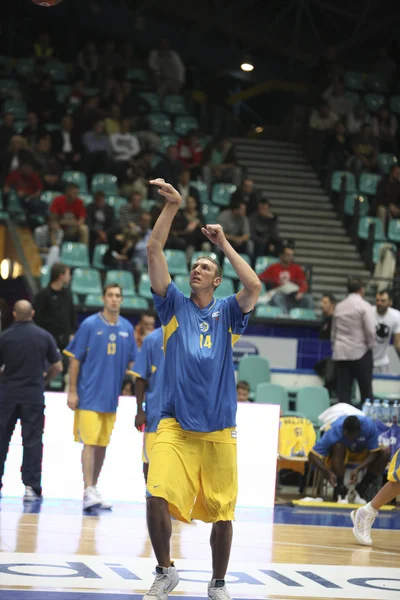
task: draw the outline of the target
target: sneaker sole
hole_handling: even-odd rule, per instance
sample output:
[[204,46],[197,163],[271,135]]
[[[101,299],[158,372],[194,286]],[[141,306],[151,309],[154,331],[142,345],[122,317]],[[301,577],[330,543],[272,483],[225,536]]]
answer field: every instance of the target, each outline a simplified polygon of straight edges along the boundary
[[23,503],[27,503],[42,502],[43,499],[39,497],[35,498],[29,497],[27,498],[23,497]]
[[363,545],[364,546],[371,546],[372,544],[372,540],[370,544],[366,542],[361,538],[359,536],[355,526],[355,517],[356,511],[352,511],[350,515],[353,525],[353,529],[352,529],[354,537],[355,537],[359,544]]
[[83,507],[84,510],[88,510],[94,508],[100,508],[101,504],[101,503],[98,502],[94,502],[90,504],[84,504]]

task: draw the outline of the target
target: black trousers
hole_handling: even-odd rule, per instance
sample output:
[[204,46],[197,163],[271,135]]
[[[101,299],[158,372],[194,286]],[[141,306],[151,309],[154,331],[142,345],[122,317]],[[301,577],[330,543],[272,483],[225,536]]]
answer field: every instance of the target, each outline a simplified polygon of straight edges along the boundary
[[337,393],[338,401],[351,404],[352,394],[352,390],[355,379],[358,382],[362,403],[367,399],[373,399],[372,383],[373,373],[373,355],[371,349],[362,358],[352,361],[348,360],[342,361],[335,361],[337,384]]
[[12,403],[0,402],[0,490],[2,486],[2,479],[4,472],[5,463],[11,438],[17,422],[19,418],[21,422],[23,446],[22,479],[24,485],[32,487],[36,494],[41,495],[41,479],[43,447],[42,441],[44,426],[44,404],[30,405]]

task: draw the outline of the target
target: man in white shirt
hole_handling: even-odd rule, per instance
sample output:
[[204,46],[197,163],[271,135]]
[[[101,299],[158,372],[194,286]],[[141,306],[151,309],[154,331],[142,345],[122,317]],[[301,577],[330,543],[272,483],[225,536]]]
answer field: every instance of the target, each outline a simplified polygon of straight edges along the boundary
[[130,161],[140,153],[140,145],[137,137],[131,131],[132,124],[130,118],[124,118],[121,123],[121,131],[113,134],[109,137],[114,154],[114,157],[119,177],[123,177]]
[[389,367],[389,359],[388,350],[390,342],[393,336],[393,345],[400,359],[400,311],[392,308],[392,297],[391,292],[387,290],[383,290],[376,294],[376,306],[373,308],[376,321],[376,345],[373,352],[374,374],[387,374],[390,372]]

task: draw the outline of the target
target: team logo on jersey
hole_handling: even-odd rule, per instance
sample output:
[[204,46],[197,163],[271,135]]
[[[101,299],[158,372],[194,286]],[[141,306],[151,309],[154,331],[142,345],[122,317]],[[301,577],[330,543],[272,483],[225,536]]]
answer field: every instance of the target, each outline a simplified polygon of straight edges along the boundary
[[217,312],[212,313],[212,318],[218,318],[220,315],[220,311],[215,311]]
[[113,333],[109,335],[109,339],[111,342],[115,342],[117,338],[117,336]]
[[200,325],[200,329],[203,333],[208,331],[209,330],[209,326],[208,323],[204,322],[203,321]]
[[99,331],[98,330],[97,335],[102,335],[103,333],[103,331]]
[[129,336],[128,332],[121,332],[120,330],[119,335],[123,337],[127,337]]

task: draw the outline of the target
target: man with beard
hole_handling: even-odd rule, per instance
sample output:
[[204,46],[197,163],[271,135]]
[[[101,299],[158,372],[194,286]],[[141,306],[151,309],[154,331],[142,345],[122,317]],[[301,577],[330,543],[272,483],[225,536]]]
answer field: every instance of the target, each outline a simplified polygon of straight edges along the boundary
[[376,293],[376,305],[374,309],[374,313],[376,321],[376,344],[373,351],[373,365],[375,374],[388,374],[390,371],[388,349],[392,335],[394,347],[398,356],[400,357],[400,312],[392,307],[392,296],[390,290],[386,290]]

